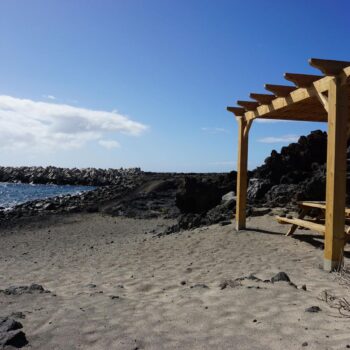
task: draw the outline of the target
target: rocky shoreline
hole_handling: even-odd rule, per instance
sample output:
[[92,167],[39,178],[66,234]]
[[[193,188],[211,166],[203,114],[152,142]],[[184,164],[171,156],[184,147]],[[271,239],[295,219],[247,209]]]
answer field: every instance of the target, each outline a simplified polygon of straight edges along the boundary
[[[193,173],[189,174],[175,173],[161,173],[143,172],[140,168],[126,169],[67,169],[51,167],[23,167],[17,168],[1,167],[0,172],[0,181],[86,185],[95,185],[97,189],[76,195],[68,195],[29,202],[16,206],[10,210],[0,210],[0,225],[24,217],[41,217],[46,215],[77,212],[100,212],[107,215],[137,218],[166,218],[177,219],[177,223],[163,233],[170,233],[216,223],[225,224],[234,217],[235,207],[236,172],[226,173]],[[282,148],[280,152],[274,150],[261,167],[249,172],[247,216],[254,216],[270,214],[286,215],[290,210],[296,210],[296,202],[300,200],[325,200],[325,171],[327,136],[325,132],[317,130],[299,138],[298,142]],[[350,160],[350,146],[348,152]]]
[[[49,215],[58,214],[84,212],[100,212],[107,215],[140,218],[153,218],[157,217],[170,218],[178,218],[182,212],[190,214],[192,210],[196,213],[203,213],[220,202],[222,194],[231,190],[232,185],[227,174],[191,174],[157,173],[142,172],[138,170],[137,172],[132,171],[124,174],[118,178],[118,184],[100,186],[93,190],[73,195],[65,195],[39,200],[32,201],[17,205],[10,209],[0,209],[0,224],[12,223],[21,218],[42,217]],[[191,207],[185,208],[176,202],[181,196],[181,190],[183,194],[183,200],[193,202]],[[206,198],[210,191],[213,198]],[[235,173],[231,173],[233,177],[235,182]],[[217,190],[221,185],[222,189],[218,192]]]

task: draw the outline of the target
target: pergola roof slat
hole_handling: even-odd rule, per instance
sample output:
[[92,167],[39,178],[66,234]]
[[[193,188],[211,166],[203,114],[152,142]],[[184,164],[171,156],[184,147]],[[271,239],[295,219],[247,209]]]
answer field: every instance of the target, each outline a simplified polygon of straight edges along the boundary
[[247,111],[251,110],[255,110],[260,104],[258,102],[252,101],[246,101],[238,100],[237,103],[239,105],[246,109]]
[[233,113],[237,116],[244,116],[244,115],[246,111],[244,108],[238,107],[232,107],[231,106],[227,107],[227,109],[228,111]]
[[274,95],[268,94],[264,94],[252,93],[250,95],[251,98],[256,100],[261,104],[269,104],[277,97]]
[[323,74],[332,76],[337,75],[343,71],[343,69],[350,66],[350,61],[345,61],[331,60],[312,58],[310,59],[309,60],[309,64],[313,67],[319,69]]
[[296,87],[292,86],[278,85],[269,84],[265,84],[265,89],[272,92],[278,97],[287,97],[292,91],[296,90]]
[[324,76],[316,75],[303,74],[291,73],[285,73],[284,76],[285,79],[294,83],[298,88],[303,87],[301,88],[309,87],[313,82],[318,80],[322,78]]

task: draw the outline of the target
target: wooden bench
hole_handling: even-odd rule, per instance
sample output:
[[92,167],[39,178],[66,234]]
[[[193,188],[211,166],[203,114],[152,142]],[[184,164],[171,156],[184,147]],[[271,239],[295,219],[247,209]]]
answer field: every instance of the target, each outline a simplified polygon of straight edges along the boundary
[[[320,233],[324,235],[325,231],[325,226],[324,221],[325,215],[326,205],[324,201],[301,201],[303,202],[298,202],[298,204],[300,211],[298,218],[289,218],[277,216],[276,218],[279,223],[284,224],[290,224],[292,225],[286,234],[286,236],[292,235],[298,227],[306,228]],[[306,220],[305,216],[309,214],[312,209],[319,209],[320,213],[316,219]],[[345,217],[350,219],[350,208],[345,208]],[[350,234],[350,226],[346,225],[345,224],[344,233],[348,235]]]

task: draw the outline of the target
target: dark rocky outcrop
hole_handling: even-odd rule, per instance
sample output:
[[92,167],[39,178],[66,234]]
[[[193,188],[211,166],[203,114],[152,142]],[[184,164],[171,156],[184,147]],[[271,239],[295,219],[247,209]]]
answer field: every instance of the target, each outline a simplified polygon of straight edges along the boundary
[[194,175],[185,177],[182,181],[176,194],[176,206],[179,208],[180,214],[177,219],[177,223],[160,234],[161,235],[213,224],[223,222],[227,222],[234,217],[235,199],[234,192],[231,190],[235,188],[236,178],[236,172],[232,172],[227,174],[208,174],[204,177],[199,177]]
[[220,203],[222,195],[217,185],[211,181],[205,181],[192,177],[186,177],[183,184],[179,190],[176,195],[176,204],[182,213],[203,213],[214,207]]
[[297,143],[292,143],[288,146],[282,147],[280,152],[273,150],[270,157],[266,158],[263,165],[254,170],[248,186],[248,200],[251,205],[261,205],[269,207],[282,206],[293,207],[297,201],[304,200],[325,200],[325,192],[326,168],[327,133],[319,130],[316,130],[305,136],[300,137]]
[[32,284],[28,286],[11,286],[3,290],[0,290],[3,294],[8,295],[18,295],[27,294],[40,293],[38,294],[45,293],[50,293],[50,291],[44,289],[43,285],[32,283],[34,284]]
[[194,213],[198,214],[207,212],[209,210],[220,204],[223,196],[234,189],[235,189],[236,176],[236,172],[232,172],[225,175],[214,176],[216,175],[204,177],[186,176],[183,181],[176,195],[176,204],[182,214]]
[[247,194],[247,198],[249,202],[254,202],[263,199],[266,193],[270,190],[273,185],[273,184],[269,179],[251,178],[249,181],[248,185]]
[[297,183],[301,181],[304,175],[312,170],[313,164],[324,164],[326,161],[327,139],[327,133],[317,130],[310,133],[309,135],[300,137],[297,143],[291,143],[290,145],[283,147],[279,153],[274,150],[271,153],[270,157],[266,158],[263,165],[257,168],[253,172],[253,177],[265,179],[269,179],[272,183],[277,184],[286,181],[284,178],[289,178],[292,183]]
[[23,328],[22,324],[14,319],[10,317],[0,317],[0,349],[6,348],[9,346],[17,348],[20,348],[28,344],[25,334],[21,329]]

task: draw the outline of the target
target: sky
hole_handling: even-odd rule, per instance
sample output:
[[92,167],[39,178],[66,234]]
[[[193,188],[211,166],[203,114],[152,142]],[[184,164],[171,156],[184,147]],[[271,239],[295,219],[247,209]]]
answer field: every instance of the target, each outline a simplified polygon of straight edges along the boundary
[[[118,168],[139,167],[147,171],[214,172],[230,171],[236,168],[237,154],[237,123],[232,113],[226,111],[226,106],[234,106],[237,100],[247,100],[251,92],[264,93],[264,83],[287,84],[282,75],[286,72],[320,74],[307,64],[310,57],[346,60],[350,60],[349,27],[350,0],[295,0],[291,1],[263,0],[8,0],[0,0],[0,165],[10,166],[35,165],[45,166]],[[259,166],[273,149],[277,150],[313,130],[319,129],[326,130],[326,124],[318,123],[282,122],[264,123],[255,121],[250,131],[249,152],[249,169]]]

